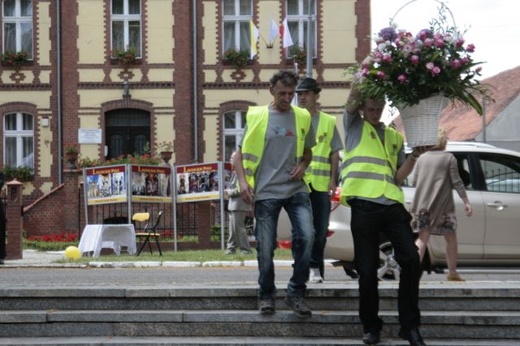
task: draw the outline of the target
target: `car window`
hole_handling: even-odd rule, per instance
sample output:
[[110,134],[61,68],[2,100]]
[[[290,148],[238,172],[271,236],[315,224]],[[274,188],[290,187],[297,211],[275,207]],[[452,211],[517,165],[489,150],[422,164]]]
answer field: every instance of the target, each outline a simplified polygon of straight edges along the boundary
[[516,193],[520,194],[520,159],[512,156],[496,154],[488,154],[480,153],[480,161],[486,184],[487,191],[499,192]]

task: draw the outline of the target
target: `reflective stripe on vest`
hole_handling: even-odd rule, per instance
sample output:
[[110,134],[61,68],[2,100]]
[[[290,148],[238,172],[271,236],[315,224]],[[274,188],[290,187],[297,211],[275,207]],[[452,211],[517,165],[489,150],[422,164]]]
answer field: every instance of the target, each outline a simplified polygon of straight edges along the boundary
[[311,184],[314,190],[325,192],[327,192],[329,188],[331,164],[330,158],[331,148],[331,144],[334,134],[336,123],[335,117],[319,111],[319,120],[316,132],[316,144],[312,149],[313,156],[304,178],[307,184]]
[[[241,151],[242,153],[242,162],[248,183],[254,190],[255,184],[255,174],[261,161],[265,145],[265,138],[267,130],[269,115],[269,111],[268,106],[250,106],[246,116],[247,131],[244,135]],[[295,116],[295,131],[297,135],[296,162],[298,163],[302,160],[305,143],[305,139],[310,129],[311,123],[311,119],[310,114],[306,110],[296,106],[292,106]]]
[[385,130],[385,145],[383,146],[375,128],[367,122],[364,122],[361,140],[358,146],[349,152],[344,151],[345,155],[341,165],[342,186],[341,199],[342,204],[347,205],[346,200],[351,197],[378,198],[383,196],[389,199],[397,201],[404,204],[404,194],[400,186],[396,185],[394,178],[396,174],[398,156],[403,144],[403,137],[396,131],[387,127]]

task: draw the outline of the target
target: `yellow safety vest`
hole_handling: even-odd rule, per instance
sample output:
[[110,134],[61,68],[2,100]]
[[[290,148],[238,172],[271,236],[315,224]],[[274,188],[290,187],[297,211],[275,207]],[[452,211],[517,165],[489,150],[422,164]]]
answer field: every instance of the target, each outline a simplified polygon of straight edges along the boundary
[[314,190],[324,192],[328,192],[330,179],[331,169],[330,152],[331,154],[331,143],[334,135],[336,123],[336,118],[323,112],[318,112],[319,120],[316,132],[316,144],[312,149],[312,160],[307,170],[304,178],[307,184],[311,184]]
[[342,169],[341,175],[343,180],[341,196],[341,203],[347,206],[347,199],[351,197],[360,197],[374,199],[383,196],[389,199],[404,204],[404,194],[400,186],[396,185],[394,178],[397,170],[398,155],[403,145],[403,138],[398,132],[388,127],[385,130],[385,145],[383,146],[375,128],[365,120],[363,127],[360,144],[350,152],[345,151],[344,159],[341,165]]
[[[247,131],[244,136],[241,149],[242,157],[242,162],[246,175],[246,179],[250,186],[254,189],[255,185],[255,174],[261,160],[265,145],[265,137],[267,130],[269,114],[268,106],[250,106],[246,116]],[[311,117],[308,111],[300,107],[292,106],[295,116],[295,131],[297,135],[297,143],[296,162],[300,162],[303,156],[303,152],[305,147],[305,140],[306,136],[309,132],[311,124]]]

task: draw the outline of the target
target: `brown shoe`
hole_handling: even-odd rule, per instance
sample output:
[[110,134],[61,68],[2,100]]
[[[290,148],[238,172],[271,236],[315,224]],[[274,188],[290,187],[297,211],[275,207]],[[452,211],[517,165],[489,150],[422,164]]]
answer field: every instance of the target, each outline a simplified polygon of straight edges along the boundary
[[466,281],[464,279],[460,277],[458,273],[452,274],[453,273],[449,273],[447,276],[447,280],[450,281],[455,281],[462,282]]

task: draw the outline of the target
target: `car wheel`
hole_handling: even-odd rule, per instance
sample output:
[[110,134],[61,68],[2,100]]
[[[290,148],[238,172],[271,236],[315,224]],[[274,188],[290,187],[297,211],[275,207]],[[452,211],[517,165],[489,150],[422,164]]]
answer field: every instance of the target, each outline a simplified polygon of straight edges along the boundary
[[395,258],[394,249],[392,245],[389,241],[385,241],[380,244],[380,263],[378,271],[378,276],[379,280],[398,280],[400,275],[400,267]]

